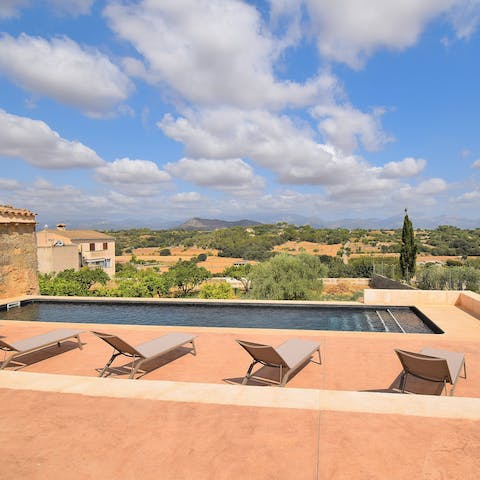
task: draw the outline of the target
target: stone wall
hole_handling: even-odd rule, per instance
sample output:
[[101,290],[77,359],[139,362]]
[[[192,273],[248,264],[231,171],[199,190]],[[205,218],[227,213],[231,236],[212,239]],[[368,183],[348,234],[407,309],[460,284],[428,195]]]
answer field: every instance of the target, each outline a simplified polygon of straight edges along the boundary
[[398,289],[405,290],[415,290],[415,288],[411,286],[396,280],[391,279],[387,277],[374,273],[371,280],[371,284],[372,288],[377,289],[391,289],[400,290]]
[[20,223],[13,222],[9,223],[0,223],[0,298],[7,298],[14,297],[25,294],[37,294],[39,290],[38,284],[35,230],[35,223]]

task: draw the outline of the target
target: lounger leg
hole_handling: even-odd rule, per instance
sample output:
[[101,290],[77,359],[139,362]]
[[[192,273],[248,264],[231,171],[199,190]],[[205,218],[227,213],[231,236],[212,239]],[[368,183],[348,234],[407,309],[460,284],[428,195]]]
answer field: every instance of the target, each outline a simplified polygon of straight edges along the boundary
[[79,349],[83,349],[83,348],[80,337],[79,335],[76,336],[78,343]]
[[257,362],[258,361],[253,361],[255,362],[252,362],[248,369],[248,370],[242,382],[242,385],[245,385],[249,379],[251,375],[253,368]]
[[103,376],[105,372],[110,366],[116,357],[120,355],[122,353],[116,353],[114,352],[109,360],[99,375],[99,377],[103,377]]
[[195,344],[193,339],[190,343],[191,343],[193,350],[192,354],[193,352],[193,355],[197,356],[196,355],[196,349]]
[[10,362],[15,356],[18,353],[16,352],[15,352],[10,355],[5,357],[4,361],[2,362],[0,366],[0,370],[4,369]]
[[318,358],[319,358],[318,362],[313,359],[313,353],[312,356],[309,361],[311,361],[313,363],[321,365],[322,363],[320,349],[319,347],[316,351],[318,352]]
[[281,374],[279,385],[283,388],[286,384],[290,375],[291,371],[292,370],[288,370],[284,375],[282,379],[282,375],[283,371],[282,366],[280,366],[280,376]]
[[135,368],[133,365],[135,365],[135,354],[133,357],[132,363],[132,371],[130,372],[130,376],[128,377],[131,381],[134,377],[135,379],[135,375],[140,367],[140,365],[144,362],[141,360],[139,361],[137,366]]
[[405,391],[405,388],[407,372],[402,372],[400,380],[400,384],[399,387],[402,393],[406,392]]
[[[464,374],[463,378],[467,379],[466,372],[466,363],[464,360],[463,365]],[[450,396],[453,396],[455,387],[456,387],[456,381],[455,384],[452,385],[450,392]],[[457,380],[458,382],[458,378],[457,376]],[[460,376],[459,374],[458,376]]]

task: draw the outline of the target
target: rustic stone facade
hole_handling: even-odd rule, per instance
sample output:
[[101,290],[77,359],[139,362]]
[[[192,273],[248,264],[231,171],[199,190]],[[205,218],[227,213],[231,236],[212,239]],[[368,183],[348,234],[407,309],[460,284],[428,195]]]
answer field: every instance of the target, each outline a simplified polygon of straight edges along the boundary
[[14,208],[9,206],[0,206],[0,298],[8,298],[26,294],[37,294],[39,290],[38,283],[35,229],[35,214],[27,210]]

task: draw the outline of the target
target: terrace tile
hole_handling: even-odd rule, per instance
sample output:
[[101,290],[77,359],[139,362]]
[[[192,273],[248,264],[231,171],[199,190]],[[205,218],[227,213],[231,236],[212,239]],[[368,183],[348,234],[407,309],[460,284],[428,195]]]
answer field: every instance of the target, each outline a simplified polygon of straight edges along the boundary
[[[0,445],[3,479],[43,479],[61,475],[66,479],[114,478],[131,479],[249,478],[256,479],[357,479],[449,478],[476,479],[480,470],[480,321],[452,305],[425,305],[420,308],[445,331],[445,335],[393,334],[376,333],[103,325],[0,321],[0,334],[11,342],[66,326],[85,329],[83,351],[68,345],[34,354],[28,366],[18,371],[0,372],[1,429],[5,440]],[[126,375],[113,375],[108,379],[94,378],[112,352],[106,345],[90,333],[91,328],[117,333],[135,345],[174,330],[197,333],[197,356],[170,354],[139,380],[129,381]],[[239,338],[265,343],[277,344],[293,336],[320,341],[323,365],[309,364],[289,381],[286,388],[238,385],[251,359],[234,341]],[[402,395],[395,392],[401,367],[392,349],[417,350],[429,346],[465,352],[468,378],[459,380],[453,398],[443,396],[430,384],[412,381],[410,388],[425,395]]]

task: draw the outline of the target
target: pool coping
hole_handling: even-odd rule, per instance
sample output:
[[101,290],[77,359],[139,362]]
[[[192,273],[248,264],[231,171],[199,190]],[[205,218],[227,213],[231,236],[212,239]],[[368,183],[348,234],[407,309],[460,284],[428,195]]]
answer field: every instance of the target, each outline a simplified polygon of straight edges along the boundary
[[[366,304],[361,302],[339,301],[334,302],[330,301],[255,300],[237,299],[207,299],[185,298],[147,298],[125,297],[94,297],[72,296],[26,295],[7,299],[0,299],[0,309],[11,303],[34,302],[56,303],[66,302],[70,303],[127,304],[184,305],[200,305],[223,306],[233,305],[238,306],[265,306],[282,307],[289,306],[293,308],[302,306],[313,307],[340,307],[353,308],[358,307],[363,309],[396,307],[397,305],[387,304]],[[206,327],[189,325],[161,325],[162,327],[216,329],[235,331],[252,330],[256,331],[295,332],[336,332],[341,330],[303,329],[297,328],[291,329],[247,327],[215,326]],[[439,325],[424,312],[420,306],[412,304],[398,306],[412,308],[415,313],[431,332],[409,332],[408,335],[444,335],[446,332],[444,327]],[[403,335],[407,332],[367,331],[342,330],[343,333],[370,334],[386,333]],[[160,326],[154,324],[150,325],[146,324],[137,326]],[[69,322],[50,322],[59,324]],[[95,324],[88,324],[95,328]],[[113,324],[116,325],[128,325],[126,324]]]
[[7,389],[49,392],[113,398],[150,400],[257,407],[362,413],[457,419],[480,420],[480,398],[421,395],[413,394],[366,392],[331,390],[230,385],[152,380],[140,381],[41,373],[5,371],[0,371],[0,388]]

